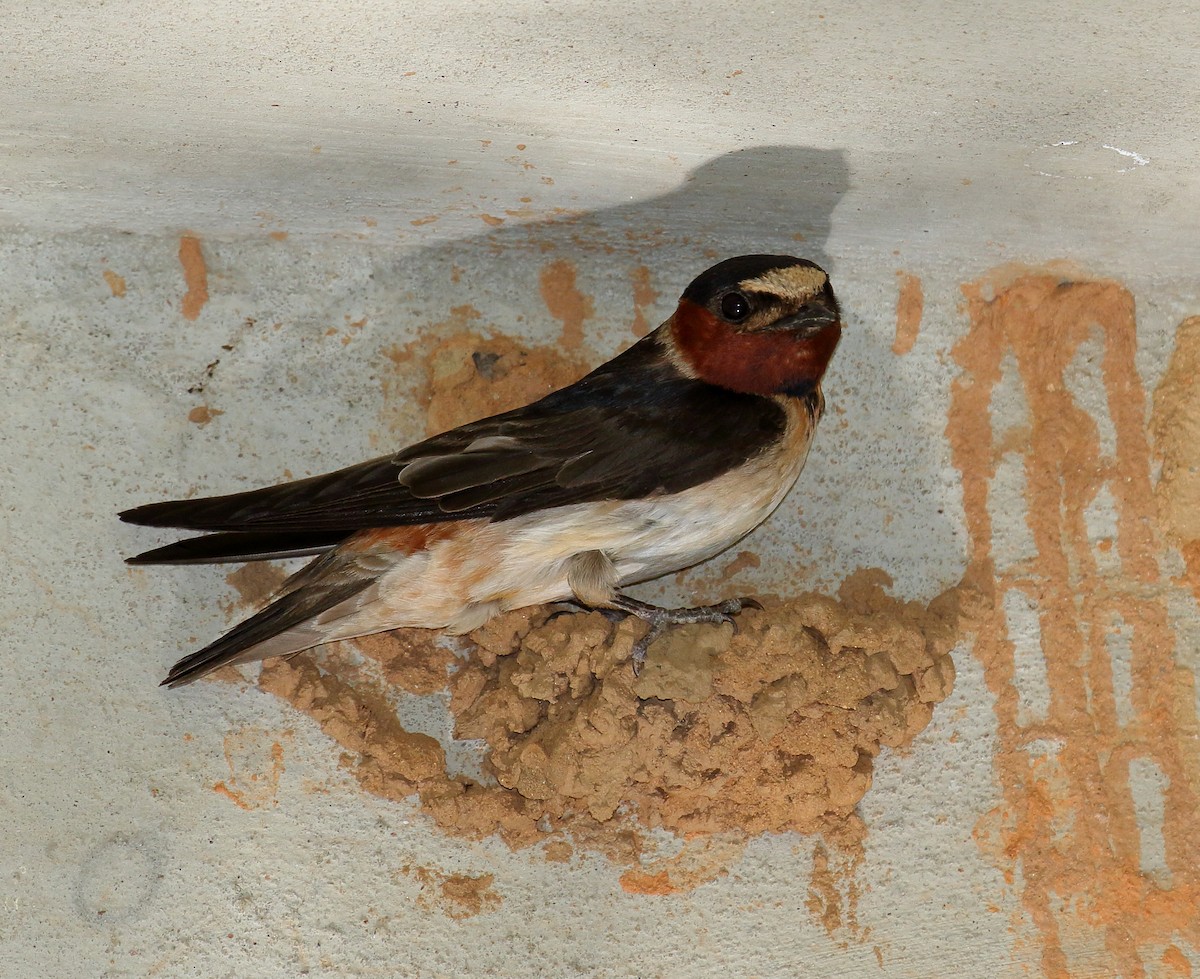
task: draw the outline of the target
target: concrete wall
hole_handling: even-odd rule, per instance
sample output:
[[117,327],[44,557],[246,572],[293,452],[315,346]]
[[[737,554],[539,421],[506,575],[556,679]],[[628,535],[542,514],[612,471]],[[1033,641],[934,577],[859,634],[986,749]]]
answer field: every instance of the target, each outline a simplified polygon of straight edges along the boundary
[[[1200,186],[1196,15],[1184,5],[793,4],[265,3],[55,5],[8,9],[0,91],[0,369],[3,379],[3,632],[0,944],[12,975],[1067,975],[1184,976],[1200,964],[1196,643],[1200,627],[1199,408]],[[127,570],[120,558],[166,538],[116,523],[116,510],[166,496],[223,492],[340,467],[578,375],[662,320],[689,279],[715,259],[750,250],[800,253],[827,267],[847,313],[847,330],[825,388],[830,407],[802,482],[771,521],[727,555],[643,593],[691,602],[747,592],[783,598],[890,580],[897,600],[954,596],[954,689],[877,759],[861,791],[812,833],[707,833],[682,840],[630,813],[620,824],[567,821],[542,836],[458,834],[416,797],[417,783],[363,778],[365,759],[423,731],[449,746],[449,770],[477,771],[480,744],[453,740],[441,659],[441,679],[386,683],[369,651],[335,650],[325,667],[356,696],[317,703],[250,679],[165,692],[156,685],[166,666],[243,615],[279,578],[207,568]],[[358,711],[377,692],[405,728],[372,747],[332,722],[330,704]],[[500,382],[463,368],[481,350],[514,367]]]

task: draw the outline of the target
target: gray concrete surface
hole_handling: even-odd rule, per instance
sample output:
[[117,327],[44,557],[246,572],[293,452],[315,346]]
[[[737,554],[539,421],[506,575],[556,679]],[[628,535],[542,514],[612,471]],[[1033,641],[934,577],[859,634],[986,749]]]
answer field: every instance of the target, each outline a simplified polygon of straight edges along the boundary
[[[120,558],[166,538],[116,523],[118,509],[178,493],[227,491],[350,464],[422,432],[422,406],[388,399],[386,353],[469,303],[487,328],[550,345],[563,331],[538,292],[548,254],[571,261],[595,314],[583,321],[585,357],[595,364],[633,339],[635,270],[647,265],[655,297],[642,312],[655,325],[712,254],[790,250],[826,264],[847,310],[849,327],[826,387],[831,409],[800,486],[751,542],[762,563],[737,577],[740,587],[780,592],[833,587],[862,566],[886,569],[901,596],[930,600],[968,569],[968,514],[947,430],[952,383],[965,372],[951,352],[969,329],[961,286],[1006,263],[1063,260],[1131,291],[1137,306],[1136,373],[1149,393],[1165,372],[1179,322],[1200,311],[1200,151],[1195,13],[1186,5],[886,5],[427,3],[7,5],[0,110],[0,338],[4,663],[0,700],[0,974],[16,976],[1031,975],[1181,975],[1200,964],[1196,918],[1178,909],[1197,892],[1162,833],[1162,770],[1132,768],[1143,874],[1177,916],[1160,930],[1097,920],[1070,904],[1113,882],[1045,889],[1050,910],[1038,910],[1017,836],[992,840],[992,816],[1007,806],[998,695],[969,640],[960,647],[956,689],[909,751],[884,754],[860,811],[869,829],[861,861],[838,880],[858,919],[833,929],[809,908],[814,841],[789,835],[758,838],[715,881],[669,897],[628,894],[605,859],[584,852],[562,865],[533,852],[445,837],[416,807],[367,796],[338,766],[338,749],[306,718],[254,689],[207,683],[169,694],[156,686],[169,663],[229,624],[234,593],[216,568],[127,570]],[[497,904],[460,919],[431,904],[413,866],[493,878]],[[1164,584],[1177,669],[1194,677],[1198,618],[1191,592]],[[898,270],[921,278],[925,308],[911,353],[894,354]],[[199,239],[209,292],[195,319],[185,319],[181,235]],[[1046,665],[1032,633],[1015,680],[1032,702]],[[994,521],[997,555],[1023,547],[1022,517]],[[1022,404],[994,402],[995,429],[1024,423]],[[213,787],[240,778],[255,791],[245,809]],[[1098,420],[1112,407],[1086,384],[1078,400]],[[701,573],[647,594],[716,587]],[[1183,562],[1164,544],[1164,582]],[[221,412],[202,425],[188,417],[198,406]]]

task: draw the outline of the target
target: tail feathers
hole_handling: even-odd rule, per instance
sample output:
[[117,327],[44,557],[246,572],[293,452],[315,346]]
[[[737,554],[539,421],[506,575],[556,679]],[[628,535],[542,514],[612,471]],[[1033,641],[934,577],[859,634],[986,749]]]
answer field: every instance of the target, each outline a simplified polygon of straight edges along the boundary
[[[172,688],[187,684],[224,665],[252,661],[299,652],[334,638],[328,625],[342,617],[334,612],[340,604],[353,598],[374,582],[372,577],[358,576],[348,579],[342,575],[333,581],[323,577],[309,584],[301,584],[289,590],[285,582],[284,593],[264,609],[235,627],[216,641],[176,663],[161,684]],[[302,575],[313,570],[311,565],[297,574]]]
[[186,539],[141,553],[125,560],[131,565],[158,564],[194,564],[250,561],[286,558],[320,554],[334,547],[349,535],[344,531],[313,531],[304,533],[260,532],[236,532],[218,533]]

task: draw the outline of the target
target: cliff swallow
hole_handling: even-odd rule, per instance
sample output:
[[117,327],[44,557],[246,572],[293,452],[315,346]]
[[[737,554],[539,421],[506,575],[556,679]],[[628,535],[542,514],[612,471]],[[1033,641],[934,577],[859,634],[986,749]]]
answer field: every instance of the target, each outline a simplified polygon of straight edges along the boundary
[[727,259],[704,272],[687,287],[673,315],[653,332],[582,379],[527,406],[468,424],[390,455],[327,474],[234,495],[148,504],[119,514],[127,523],[210,532],[129,558],[131,564],[249,561],[320,554],[287,580],[268,605],[209,645],[177,662],[163,683],[172,687],[187,683],[223,665],[289,655],[321,644],[408,626],[465,634],[503,611],[559,600],[644,618],[651,629],[634,650],[635,671],[654,637],[673,622],[722,621],[755,602],[745,598],[697,608],[661,609],[622,595],[621,589],[710,559],[745,536],[778,506],[804,465],[824,404],[820,383],[841,334],[840,311],[826,273],[810,261],[786,256],[753,255]]

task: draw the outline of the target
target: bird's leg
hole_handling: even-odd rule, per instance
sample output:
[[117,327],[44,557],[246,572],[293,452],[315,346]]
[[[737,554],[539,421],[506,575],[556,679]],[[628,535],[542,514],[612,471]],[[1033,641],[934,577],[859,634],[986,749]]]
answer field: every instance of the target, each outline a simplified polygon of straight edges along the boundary
[[747,608],[763,609],[762,605],[754,598],[734,598],[715,605],[677,608],[662,608],[619,594],[611,600],[611,608],[646,621],[650,627],[647,633],[635,643],[632,652],[633,669],[635,676],[639,674],[650,646],[670,625],[699,623],[731,623],[736,634],[738,626],[733,616]]
[[593,612],[598,612],[604,616],[608,622],[614,624],[627,618],[630,613],[616,608],[592,606],[576,599],[565,599],[554,604],[562,607],[555,608],[548,617],[546,621],[552,621],[564,615],[576,614],[580,612],[588,613]]

